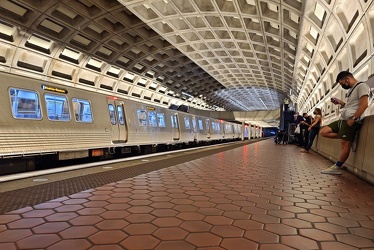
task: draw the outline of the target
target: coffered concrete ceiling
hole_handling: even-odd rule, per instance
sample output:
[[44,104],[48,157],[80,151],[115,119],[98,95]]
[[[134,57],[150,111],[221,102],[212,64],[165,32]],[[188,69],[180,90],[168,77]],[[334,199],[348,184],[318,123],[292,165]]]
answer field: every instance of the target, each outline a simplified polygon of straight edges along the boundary
[[216,80],[213,86],[204,86],[204,83],[191,89],[186,88],[182,89],[193,95],[208,95],[223,104],[226,109],[235,110],[273,110],[279,108],[280,104],[292,88],[293,74],[302,14],[304,5],[301,0],[266,1],[254,0],[160,0],[154,1],[120,0],[129,10]]

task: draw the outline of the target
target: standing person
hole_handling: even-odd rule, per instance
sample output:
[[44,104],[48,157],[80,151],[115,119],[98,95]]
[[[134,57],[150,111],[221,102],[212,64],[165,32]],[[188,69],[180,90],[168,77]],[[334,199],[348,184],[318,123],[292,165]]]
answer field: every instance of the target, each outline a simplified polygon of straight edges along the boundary
[[302,147],[306,147],[308,143],[309,133],[308,127],[309,129],[309,127],[312,123],[311,117],[306,113],[303,113],[303,115],[304,121],[303,121],[300,123],[302,136],[303,136],[303,143]]
[[308,127],[309,134],[308,139],[308,143],[306,147],[299,152],[305,153],[309,153],[309,150],[313,144],[313,142],[315,138],[318,134],[321,125],[322,119],[322,113],[320,108],[316,108],[313,113],[315,116],[315,117],[312,124]]
[[368,106],[368,102],[370,90],[369,86],[366,83],[357,81],[349,71],[342,71],[337,75],[336,82],[339,83],[342,88],[348,90],[346,95],[347,101],[345,102],[336,98],[331,99],[331,103],[340,105],[343,109],[341,113],[340,119],[324,127],[320,132],[321,136],[334,139],[340,139],[341,143],[341,152],[337,162],[332,166],[320,172],[324,174],[341,174],[341,168],[349,156],[352,143],[354,141],[356,133],[360,126],[361,117]]
[[296,112],[294,116],[294,121],[297,126],[301,121],[303,121],[304,120],[302,116],[301,116],[299,112]]
[[304,143],[302,133],[302,129],[301,124],[304,120],[303,116],[300,115],[299,112],[296,112],[294,118],[294,122],[296,126],[295,129],[297,126],[301,126],[300,127],[300,133],[295,133],[295,137],[297,138],[297,142],[298,142],[297,146],[302,146]]

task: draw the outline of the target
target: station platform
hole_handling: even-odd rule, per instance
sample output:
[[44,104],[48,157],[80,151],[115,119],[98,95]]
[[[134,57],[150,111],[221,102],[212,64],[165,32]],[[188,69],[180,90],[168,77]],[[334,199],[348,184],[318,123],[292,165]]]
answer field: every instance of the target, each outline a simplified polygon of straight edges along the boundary
[[27,249],[72,250],[87,249],[98,250],[137,249],[178,250],[202,249],[207,250],[229,249],[242,250],[269,250],[314,249],[337,250],[374,249],[374,186],[345,171],[340,176],[320,174],[320,171],[333,164],[312,151],[308,154],[299,153],[300,148],[294,145],[277,145],[271,139],[239,142],[228,147],[221,146],[209,151],[204,149],[173,155],[169,154],[131,163],[117,163],[105,168],[69,172],[63,174],[37,177],[48,179],[49,183],[36,183],[26,179],[15,182],[0,183],[0,201],[1,205],[0,226],[0,249]]

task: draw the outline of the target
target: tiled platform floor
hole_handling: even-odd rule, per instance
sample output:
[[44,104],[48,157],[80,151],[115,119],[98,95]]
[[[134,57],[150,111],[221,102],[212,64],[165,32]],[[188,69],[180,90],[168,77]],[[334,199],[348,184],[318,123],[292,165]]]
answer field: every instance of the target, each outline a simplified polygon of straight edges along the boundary
[[332,163],[314,153],[300,155],[299,148],[293,145],[275,145],[270,139],[191,161],[64,197],[30,207],[26,207],[0,216],[0,249],[63,249],[75,250],[84,249],[101,250],[131,249],[184,250],[195,249],[216,250],[220,249],[251,250],[325,249],[329,250],[374,249],[374,187],[347,172],[340,176],[321,175],[320,171]]

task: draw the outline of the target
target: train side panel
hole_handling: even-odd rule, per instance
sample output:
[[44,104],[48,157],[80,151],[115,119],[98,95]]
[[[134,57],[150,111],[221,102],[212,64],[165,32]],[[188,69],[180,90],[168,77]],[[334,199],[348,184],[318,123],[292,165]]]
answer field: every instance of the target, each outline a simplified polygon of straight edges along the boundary
[[205,127],[206,122],[204,117],[196,116],[195,115],[196,127],[196,132],[195,136],[197,144],[198,143],[204,143],[206,140],[207,142],[207,134],[206,125]]
[[220,120],[215,119],[211,119],[211,124],[210,122],[211,130],[211,138],[209,139],[216,141],[220,141],[224,139],[224,133],[222,123]]
[[129,135],[127,144],[131,145],[170,144],[174,142],[172,136],[171,120],[170,119],[171,114],[168,110],[161,107],[157,107],[151,106],[136,102],[130,101],[126,101],[126,116],[128,124],[128,131]]
[[234,126],[234,138],[237,139],[241,139],[242,131],[243,127],[241,126],[243,125],[237,124],[232,125]]
[[228,122],[223,122],[224,133],[225,139],[230,141],[234,139],[234,125],[232,123]]
[[179,119],[180,139],[178,140],[180,143],[187,144],[194,142],[195,138],[194,134],[194,130],[192,120],[192,115],[191,115],[187,113],[179,112],[178,115]]
[[[49,88],[45,88],[44,82],[32,79],[25,80],[24,78],[12,75],[0,74],[1,79],[0,90],[0,95],[3,102],[0,119],[1,128],[0,137],[0,156],[7,157],[11,157],[17,155],[35,154],[60,151],[83,150],[85,151],[93,145],[97,147],[107,147],[111,145],[111,141],[110,124],[107,119],[96,119],[93,117],[106,116],[108,113],[106,107],[105,99],[97,94],[71,88],[59,88],[53,85],[48,85]],[[69,104],[64,108],[68,109],[69,117],[64,117],[64,120],[53,117],[45,104],[47,98],[53,97],[62,99],[66,98]],[[92,121],[76,121],[72,111],[75,109],[71,103],[72,98],[80,101],[86,101],[86,107],[91,113]],[[32,105],[31,100],[37,100],[36,108],[22,108],[22,105]],[[32,99],[26,99],[27,95],[33,95]],[[84,119],[83,110],[80,118]],[[66,89],[67,93],[59,93]]]

